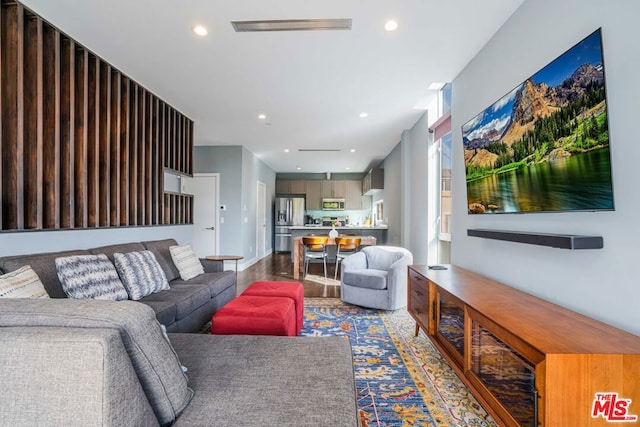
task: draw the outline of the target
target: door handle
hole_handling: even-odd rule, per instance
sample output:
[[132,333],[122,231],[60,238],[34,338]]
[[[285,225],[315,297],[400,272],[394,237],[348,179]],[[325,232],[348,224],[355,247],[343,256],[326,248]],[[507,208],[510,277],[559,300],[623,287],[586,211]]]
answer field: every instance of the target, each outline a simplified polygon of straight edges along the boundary
[[205,230],[215,230],[215,227],[207,227],[209,228],[205,228]]

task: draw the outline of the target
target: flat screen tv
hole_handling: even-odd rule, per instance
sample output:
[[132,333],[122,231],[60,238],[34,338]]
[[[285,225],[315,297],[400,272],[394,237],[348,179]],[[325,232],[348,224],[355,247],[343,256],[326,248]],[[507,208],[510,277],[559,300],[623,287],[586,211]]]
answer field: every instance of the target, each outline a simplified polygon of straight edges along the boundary
[[599,28],[462,126],[467,193],[468,212],[472,214],[614,210],[603,58],[601,32]]

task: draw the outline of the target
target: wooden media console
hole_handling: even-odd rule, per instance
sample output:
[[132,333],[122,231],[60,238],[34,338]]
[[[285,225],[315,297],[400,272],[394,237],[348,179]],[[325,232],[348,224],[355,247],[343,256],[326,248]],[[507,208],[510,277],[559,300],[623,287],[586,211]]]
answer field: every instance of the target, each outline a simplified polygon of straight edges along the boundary
[[413,265],[408,268],[408,310],[416,322],[416,336],[421,327],[475,396],[501,425],[534,427],[597,426],[608,425],[612,422],[640,422],[640,337],[631,334],[459,267],[447,266],[447,270],[432,270],[424,266]]

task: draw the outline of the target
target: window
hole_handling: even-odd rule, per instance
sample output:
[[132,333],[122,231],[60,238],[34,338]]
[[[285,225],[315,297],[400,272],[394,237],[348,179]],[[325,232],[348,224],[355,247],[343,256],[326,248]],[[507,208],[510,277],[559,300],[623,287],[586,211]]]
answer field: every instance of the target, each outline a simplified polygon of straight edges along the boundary
[[437,177],[434,177],[437,184],[433,186],[431,191],[436,193],[429,197],[435,204],[435,210],[433,214],[437,216],[435,229],[437,233],[437,263],[450,263],[450,256],[452,197],[451,191],[452,169],[452,159],[451,106],[451,84],[447,83],[440,91],[438,95],[437,108],[438,119],[431,125],[430,130],[433,134],[433,145],[434,149],[433,160]]
[[379,200],[379,201],[374,202],[372,213],[373,213],[373,221],[372,225],[379,225],[380,223],[384,223],[385,220],[384,215],[384,204],[383,200]]
[[439,140],[440,155],[440,227],[439,234],[441,240],[450,240],[451,210],[452,212],[451,197],[451,179],[452,175],[451,164],[451,146],[452,136],[450,131]]

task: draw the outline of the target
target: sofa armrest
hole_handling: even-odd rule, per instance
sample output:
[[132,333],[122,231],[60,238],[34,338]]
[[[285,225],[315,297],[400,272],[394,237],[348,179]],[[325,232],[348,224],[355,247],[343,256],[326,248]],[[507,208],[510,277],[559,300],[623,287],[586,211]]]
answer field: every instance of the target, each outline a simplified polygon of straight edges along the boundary
[[365,269],[367,268],[367,259],[365,253],[361,252],[356,253],[348,256],[342,260],[342,272]]
[[408,266],[413,263],[413,258],[411,253],[405,250],[402,251],[406,253],[391,265],[388,270],[388,278],[389,286],[393,286],[397,283],[406,288],[408,269],[407,271]]
[[0,328],[0,399],[3,403],[0,413],[0,425],[136,425],[145,426],[158,425],[158,421],[154,414],[136,375],[119,333],[116,329],[99,329],[21,326]]
[[213,273],[220,272],[224,271],[224,262],[222,261],[218,261],[208,260],[204,258],[200,258],[200,261],[203,266],[205,273]]

